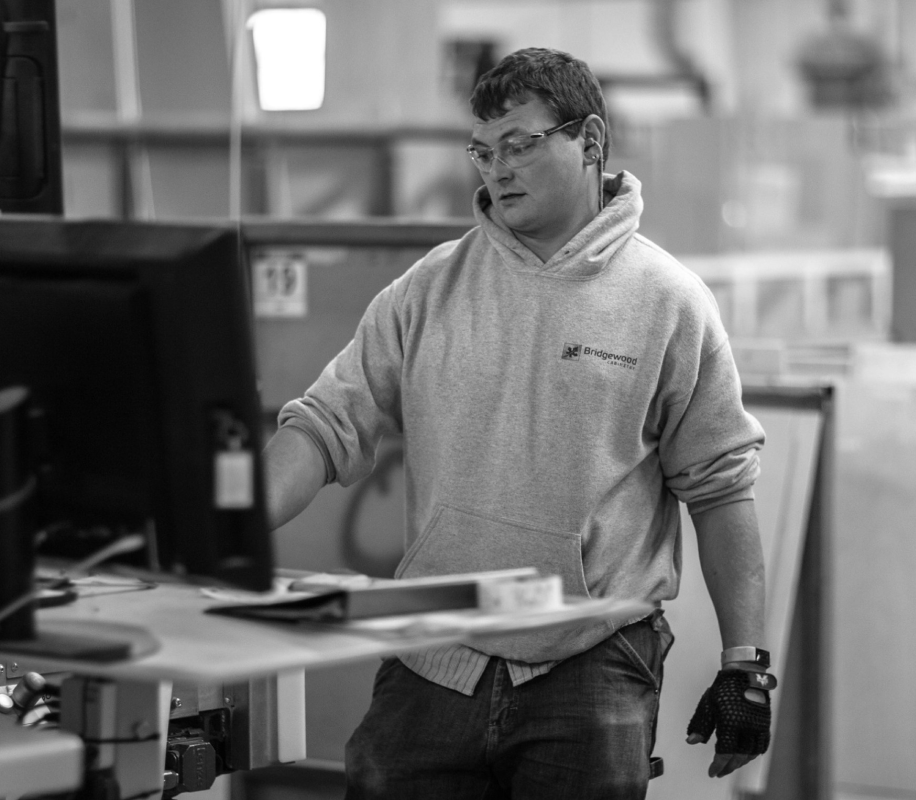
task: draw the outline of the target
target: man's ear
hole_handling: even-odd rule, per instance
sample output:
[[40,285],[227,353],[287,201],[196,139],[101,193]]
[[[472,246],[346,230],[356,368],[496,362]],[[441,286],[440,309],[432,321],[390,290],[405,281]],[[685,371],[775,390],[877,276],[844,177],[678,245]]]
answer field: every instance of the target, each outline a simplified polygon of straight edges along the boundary
[[595,161],[603,154],[603,150],[606,133],[605,124],[598,115],[592,114],[587,117],[584,122],[582,128],[584,139],[584,154],[587,160],[591,161]]

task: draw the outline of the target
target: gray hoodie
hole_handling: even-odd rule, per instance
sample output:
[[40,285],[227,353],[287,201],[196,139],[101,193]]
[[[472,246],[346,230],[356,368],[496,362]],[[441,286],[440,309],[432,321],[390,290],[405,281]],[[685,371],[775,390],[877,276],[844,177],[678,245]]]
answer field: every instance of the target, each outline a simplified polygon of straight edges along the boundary
[[[697,276],[636,231],[642,208],[639,182],[629,173],[605,177],[609,202],[598,216],[545,264],[490,216],[487,189],[477,191],[474,207],[478,225],[461,239],[438,246],[373,299],[349,345],[327,367],[305,395],[282,408],[279,421],[310,434],[324,453],[330,478],[346,486],[371,472],[379,439],[386,434],[404,434],[406,492],[406,553],[396,574],[405,577],[529,566],[562,576],[566,594],[643,599],[656,603],[676,597],[681,569],[679,499],[691,513],[751,497],[764,430],[742,407],[739,379],[713,297]],[[604,623],[565,632],[525,633],[495,642],[486,652],[533,663],[563,658],[592,646],[612,632]]]

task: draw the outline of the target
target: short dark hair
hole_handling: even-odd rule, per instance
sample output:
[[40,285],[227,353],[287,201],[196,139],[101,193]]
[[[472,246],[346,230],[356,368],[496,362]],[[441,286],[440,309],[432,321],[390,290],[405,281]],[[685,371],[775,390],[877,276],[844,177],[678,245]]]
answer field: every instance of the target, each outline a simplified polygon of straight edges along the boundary
[[[603,120],[607,129],[607,113],[605,99],[599,83],[586,63],[563,51],[543,48],[526,48],[507,55],[493,68],[480,77],[470,99],[471,109],[476,118],[487,121],[499,118],[507,112],[506,103],[524,103],[535,97],[541,100],[555,117],[557,124],[595,114]],[[572,138],[578,135],[579,129],[572,127],[564,131]],[[605,157],[609,150],[609,136],[605,135],[604,147]]]

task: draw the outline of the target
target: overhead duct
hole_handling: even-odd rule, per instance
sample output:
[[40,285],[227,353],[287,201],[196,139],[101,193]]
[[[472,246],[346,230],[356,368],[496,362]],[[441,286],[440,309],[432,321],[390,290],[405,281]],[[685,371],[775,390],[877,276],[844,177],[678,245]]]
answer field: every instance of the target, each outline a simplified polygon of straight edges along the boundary
[[675,80],[693,86],[704,110],[709,111],[711,100],[711,91],[709,81],[696,65],[690,55],[686,53],[677,39],[677,5],[680,0],[650,0],[654,5],[654,38],[662,53],[671,68],[671,75]]

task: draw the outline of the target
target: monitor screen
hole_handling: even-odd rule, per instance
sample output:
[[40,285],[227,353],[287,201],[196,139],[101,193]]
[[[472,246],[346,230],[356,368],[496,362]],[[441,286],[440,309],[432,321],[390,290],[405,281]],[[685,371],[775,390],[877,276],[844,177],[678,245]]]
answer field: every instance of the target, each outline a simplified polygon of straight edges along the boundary
[[262,421],[255,373],[249,293],[238,232],[228,226],[0,218],[0,391],[19,386],[29,393],[24,436],[35,478],[34,511],[38,555],[80,560],[120,536],[142,532],[148,541],[137,566],[190,579],[202,579],[253,590],[270,589],[272,572],[271,544],[265,516],[260,459]]

